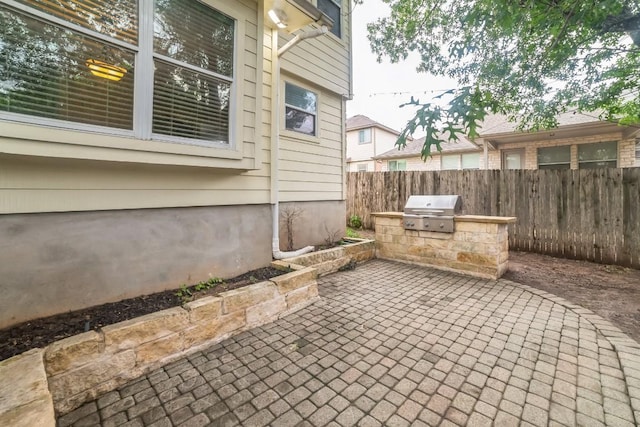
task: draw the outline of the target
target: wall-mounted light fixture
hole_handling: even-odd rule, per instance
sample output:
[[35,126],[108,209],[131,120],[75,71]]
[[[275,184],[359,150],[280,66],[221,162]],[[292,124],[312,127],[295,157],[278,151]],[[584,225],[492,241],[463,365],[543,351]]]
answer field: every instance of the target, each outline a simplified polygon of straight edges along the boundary
[[283,10],[279,9],[270,9],[268,12],[268,16],[272,21],[278,28],[283,29],[287,27],[287,16],[285,12]]
[[124,68],[120,67],[101,61],[93,59],[87,59],[86,64],[92,74],[99,77],[114,81],[120,81],[128,71]]
[[333,21],[308,0],[264,0],[264,7],[265,23],[272,28],[292,33],[312,23],[316,23],[320,26],[327,26],[329,30],[333,25]]

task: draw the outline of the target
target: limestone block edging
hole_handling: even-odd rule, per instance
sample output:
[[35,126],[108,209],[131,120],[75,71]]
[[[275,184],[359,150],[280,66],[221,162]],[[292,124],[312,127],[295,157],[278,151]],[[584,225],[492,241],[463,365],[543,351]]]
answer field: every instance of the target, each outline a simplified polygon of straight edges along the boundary
[[55,427],[56,423],[52,399],[48,389],[47,378],[43,363],[43,349],[34,349],[0,362],[0,425],[16,427]]
[[363,262],[375,258],[375,241],[366,239],[348,238],[356,243],[339,246],[329,249],[310,253],[280,261],[285,263],[284,265],[291,263],[296,265],[313,266],[318,272],[318,277],[335,272],[352,262]]
[[302,308],[318,299],[317,276],[335,271],[351,262],[362,262],[375,257],[375,241],[353,238],[357,243],[281,261],[272,262],[272,266],[289,272],[273,279],[190,302],[181,307],[176,307],[107,326],[98,331],[90,331],[55,342],[43,349],[35,349],[0,362],[0,425],[23,426],[56,426],[55,416],[67,413],[99,395],[115,389],[130,380],[188,354],[193,353],[245,330],[259,326]]
[[99,395],[115,389],[130,380],[188,354],[196,352],[228,337],[275,320],[284,315],[302,308],[318,299],[317,272],[314,268],[287,263],[286,268],[276,262],[274,267],[293,271],[275,278],[234,290],[226,291],[215,297],[207,297],[176,307],[107,326],[98,331],[90,331],[55,342],[43,349],[35,349],[0,362],[0,425],[23,426],[56,426],[55,416],[67,413]]

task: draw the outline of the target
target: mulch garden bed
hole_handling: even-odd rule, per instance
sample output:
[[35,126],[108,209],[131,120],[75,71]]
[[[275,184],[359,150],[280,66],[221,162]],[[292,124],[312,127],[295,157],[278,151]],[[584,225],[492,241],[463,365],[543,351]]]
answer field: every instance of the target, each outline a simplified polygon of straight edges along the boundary
[[185,296],[185,289],[176,289],[105,304],[67,313],[63,313],[22,323],[0,331],[0,361],[4,360],[34,348],[42,348],[55,341],[92,330],[97,330],[104,326],[131,319],[165,309],[182,305],[187,300],[216,295],[225,291],[239,288],[287,273],[271,267],[266,267],[251,271],[234,278],[225,280],[208,289],[196,291],[193,286],[189,288],[189,292]]

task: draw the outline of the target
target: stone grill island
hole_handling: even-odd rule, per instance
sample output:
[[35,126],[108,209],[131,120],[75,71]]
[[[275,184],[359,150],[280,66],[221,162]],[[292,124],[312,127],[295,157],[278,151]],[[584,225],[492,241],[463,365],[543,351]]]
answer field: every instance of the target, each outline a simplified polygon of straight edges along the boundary
[[454,233],[447,233],[404,229],[403,212],[381,212],[372,214],[375,219],[376,256],[379,258],[395,260],[434,267],[445,270],[458,272],[484,278],[498,279],[507,271],[509,253],[508,240],[508,225],[516,221],[515,217],[460,215],[454,216]]

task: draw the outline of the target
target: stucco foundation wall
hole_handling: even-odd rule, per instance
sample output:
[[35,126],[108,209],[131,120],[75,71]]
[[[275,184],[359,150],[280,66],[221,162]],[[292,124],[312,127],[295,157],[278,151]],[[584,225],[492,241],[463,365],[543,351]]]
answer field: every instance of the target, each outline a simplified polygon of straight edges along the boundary
[[280,218],[279,229],[280,249],[284,251],[287,250],[287,244],[288,234],[285,217],[287,210],[296,210],[300,213],[295,216],[293,223],[293,239],[294,249],[299,249],[308,245],[319,245],[324,244],[330,233],[332,237],[337,236],[337,240],[341,239],[344,235],[346,228],[346,203],[343,199],[342,201],[329,201],[295,202],[280,203]]
[[271,211],[269,205],[206,207],[86,212],[0,215],[0,328],[31,319],[178,287],[183,283],[194,283],[212,276],[224,278],[234,277],[252,269],[267,266],[271,260]]

